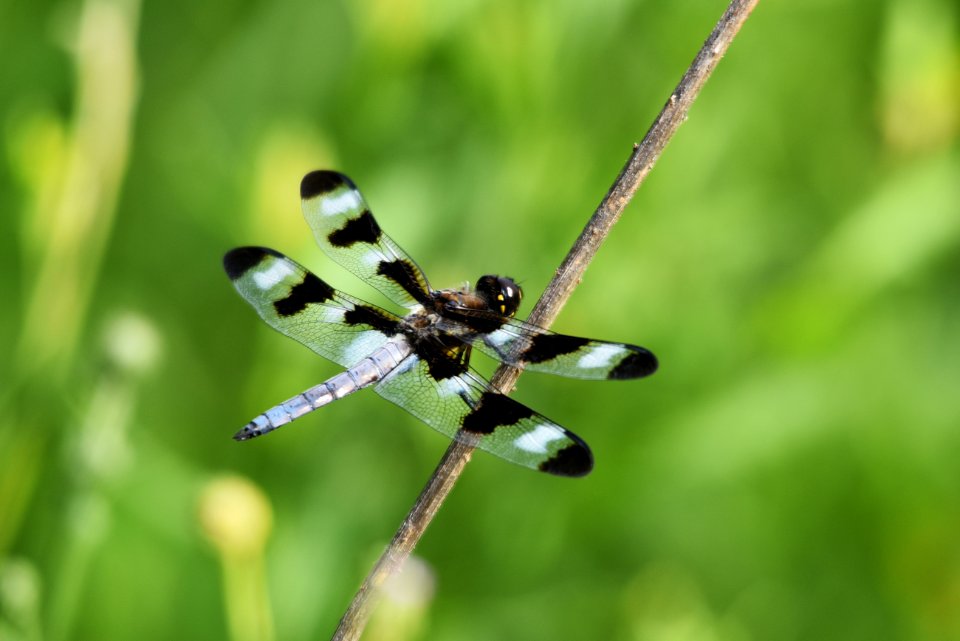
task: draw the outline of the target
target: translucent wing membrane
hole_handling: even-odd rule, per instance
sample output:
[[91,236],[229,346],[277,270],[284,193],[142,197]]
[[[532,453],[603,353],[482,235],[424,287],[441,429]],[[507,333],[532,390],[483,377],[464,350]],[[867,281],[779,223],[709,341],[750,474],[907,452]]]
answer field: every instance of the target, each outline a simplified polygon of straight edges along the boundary
[[302,211],[318,243],[330,258],[379,290],[396,303],[409,308],[425,303],[429,297],[429,285],[425,276],[418,266],[395,242],[382,232],[362,195],[349,178],[336,172],[322,170],[308,173],[301,182]]
[[435,378],[424,361],[412,356],[373,387],[378,394],[403,408],[449,438],[463,440],[511,462],[530,468],[562,476],[582,476],[589,473],[593,465],[592,455],[587,445],[576,435],[514,400],[493,390],[483,379],[469,371],[442,379]]
[[400,319],[387,311],[337,291],[296,262],[271,249],[260,247],[242,247],[229,251],[224,258],[224,266],[236,289],[257,311],[264,320],[275,329],[305,345],[322,356],[345,367],[352,366],[382,346],[397,333]]

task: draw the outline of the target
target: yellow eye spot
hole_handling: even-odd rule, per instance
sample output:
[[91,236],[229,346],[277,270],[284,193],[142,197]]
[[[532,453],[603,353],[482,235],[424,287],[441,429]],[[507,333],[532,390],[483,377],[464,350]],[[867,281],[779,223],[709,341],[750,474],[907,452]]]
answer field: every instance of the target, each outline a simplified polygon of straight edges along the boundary
[[497,300],[499,301],[503,301],[504,299],[504,297],[502,293],[497,295]]
[[505,309],[506,311],[505,305],[502,305],[500,306],[501,314],[505,314]]

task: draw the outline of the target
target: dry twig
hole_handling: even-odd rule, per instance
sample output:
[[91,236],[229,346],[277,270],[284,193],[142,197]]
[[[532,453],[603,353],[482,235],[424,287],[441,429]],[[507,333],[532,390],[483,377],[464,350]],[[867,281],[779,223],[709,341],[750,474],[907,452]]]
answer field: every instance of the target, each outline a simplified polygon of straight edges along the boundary
[[[571,294],[605,238],[655,163],[661,152],[685,119],[692,103],[759,0],[732,0],[640,144],[634,146],[633,153],[564,260],[528,318],[528,322],[549,328]],[[467,434],[463,441],[453,441],[389,545],[367,577],[341,620],[332,641],[354,641],[360,637],[373,605],[378,589],[387,578],[399,571],[456,482],[475,449]],[[490,380],[493,387],[504,393],[512,392],[521,370],[502,365]]]

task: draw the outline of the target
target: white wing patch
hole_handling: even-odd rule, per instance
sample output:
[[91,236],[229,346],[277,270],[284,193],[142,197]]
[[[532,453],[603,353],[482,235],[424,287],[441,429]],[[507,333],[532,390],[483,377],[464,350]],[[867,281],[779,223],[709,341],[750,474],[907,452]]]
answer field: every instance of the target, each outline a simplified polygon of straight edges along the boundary
[[370,342],[370,338],[368,335],[361,333],[348,345],[344,347],[342,351],[343,359],[346,362],[358,363],[363,359],[371,355]]
[[595,347],[582,356],[578,362],[578,367],[582,369],[588,369],[605,368],[610,366],[614,358],[623,352],[623,348],[618,345],[606,344],[602,344]]
[[260,271],[253,272],[253,279],[257,287],[264,291],[269,290],[282,282],[285,278],[295,274],[294,270],[285,262],[281,260],[276,260],[268,269]]
[[359,196],[355,190],[348,190],[336,196],[329,196],[320,200],[319,205],[319,211],[322,216],[333,216],[360,209],[361,202]]
[[535,454],[544,454],[548,452],[548,447],[549,443],[566,438],[563,432],[554,426],[546,425],[539,425],[533,431],[527,432],[518,437],[514,440],[514,444],[518,449]]
[[366,266],[375,273],[380,263],[389,260],[385,256],[378,251],[372,249],[364,252],[359,258],[359,259],[362,264]]
[[317,320],[321,322],[330,323],[338,323],[343,321],[346,310],[341,308],[324,305],[321,312],[318,316]]
[[452,377],[437,381],[438,384],[446,395],[450,397],[456,396],[460,396],[462,397],[470,391],[459,377]]
[[502,347],[512,339],[513,335],[506,330],[500,329],[490,333],[483,338],[484,342],[494,347]]

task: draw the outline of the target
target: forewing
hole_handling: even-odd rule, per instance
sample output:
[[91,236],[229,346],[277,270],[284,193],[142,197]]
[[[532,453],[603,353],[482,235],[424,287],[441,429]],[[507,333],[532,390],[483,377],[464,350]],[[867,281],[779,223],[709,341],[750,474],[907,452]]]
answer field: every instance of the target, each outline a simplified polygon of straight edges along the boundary
[[523,466],[561,476],[585,476],[593,467],[592,455],[587,444],[574,434],[507,396],[494,391],[484,380],[469,371],[440,379],[434,377],[426,363],[415,356],[411,356],[373,388],[379,395],[398,405],[446,436],[469,443],[509,461]]
[[345,367],[352,366],[384,344],[397,333],[400,319],[386,311],[337,291],[302,266],[280,253],[264,247],[242,247],[231,250],[224,256],[224,268],[237,290],[273,328],[305,345],[322,356]]
[[379,290],[398,304],[409,308],[426,303],[429,297],[429,285],[425,276],[417,265],[400,247],[381,230],[361,193],[347,176],[333,171],[319,170],[306,174],[301,183],[302,210],[308,224],[311,228],[318,244],[330,258]]
[[472,310],[459,310],[463,315],[456,321],[445,320],[441,322],[441,328],[473,346],[490,357],[511,365],[523,363],[526,370],[575,378],[599,380],[621,380],[645,377],[655,372],[658,366],[657,358],[645,348],[629,344],[601,341],[554,333],[534,325],[510,318],[506,318]]

